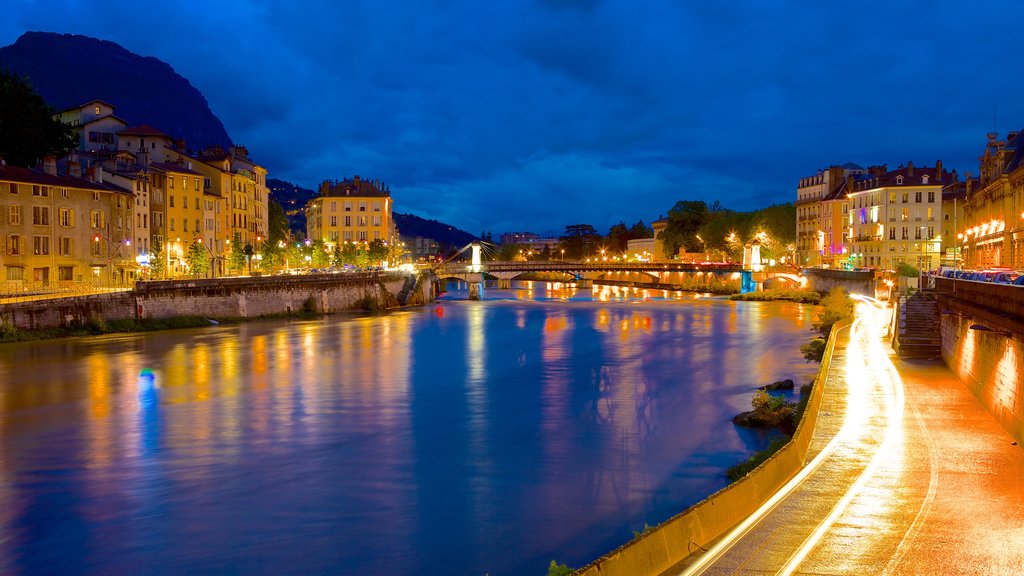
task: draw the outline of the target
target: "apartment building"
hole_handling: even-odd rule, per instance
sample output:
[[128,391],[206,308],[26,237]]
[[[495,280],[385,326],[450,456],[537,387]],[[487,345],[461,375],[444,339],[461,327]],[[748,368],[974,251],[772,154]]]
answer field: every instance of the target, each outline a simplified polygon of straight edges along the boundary
[[1010,131],[1005,140],[1000,140],[997,133],[989,133],[984,153],[980,160],[978,188],[967,190],[963,215],[957,227],[966,268],[977,269],[998,266],[1024,269],[1024,132]]
[[331,244],[346,242],[370,242],[374,240],[381,240],[390,244],[394,241],[394,227],[392,219],[392,201],[390,190],[381,182],[364,180],[356,175],[353,179],[339,182],[324,181],[319,188],[320,196],[311,199],[307,206],[307,236],[312,239],[322,239]]

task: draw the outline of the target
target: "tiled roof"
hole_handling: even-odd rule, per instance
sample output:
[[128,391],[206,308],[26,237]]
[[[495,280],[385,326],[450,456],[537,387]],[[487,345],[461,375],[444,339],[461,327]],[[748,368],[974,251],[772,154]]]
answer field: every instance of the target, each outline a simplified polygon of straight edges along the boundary
[[31,169],[6,165],[0,165],[0,180],[54,187],[72,188],[102,191],[110,191],[122,193],[129,193],[131,192],[119,186],[105,182],[98,183],[91,180],[65,175],[59,175],[55,176]]
[[390,192],[382,190],[376,186],[372,181],[362,180],[346,180],[336,183],[322,192],[322,196],[337,197],[390,197]]
[[894,170],[888,171],[881,175],[858,179],[855,188],[858,191],[882,187],[924,185],[924,176],[928,177],[927,185],[939,185],[944,186],[950,184],[953,180],[953,174],[943,169],[941,177],[937,177],[937,166],[913,166],[911,162],[906,166],[902,166]]
[[201,173],[194,171],[184,164],[170,163],[150,163],[149,167],[165,172],[172,172],[190,174],[198,176],[202,176]]
[[1024,165],[1024,131],[1021,131],[1008,140],[1005,146],[1006,151],[1013,151],[1013,155],[1007,163],[1004,173],[1010,173],[1022,165]]
[[141,125],[130,127],[118,133],[120,135],[156,136],[171,138],[159,130],[147,124]]

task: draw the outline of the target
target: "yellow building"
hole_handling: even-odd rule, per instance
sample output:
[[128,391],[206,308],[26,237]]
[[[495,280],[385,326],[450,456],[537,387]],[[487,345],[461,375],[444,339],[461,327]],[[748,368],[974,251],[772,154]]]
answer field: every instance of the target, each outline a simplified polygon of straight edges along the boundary
[[944,186],[952,184],[954,174],[943,171],[941,161],[933,167],[916,167],[911,163],[895,170],[872,174],[868,178],[853,180],[853,185],[848,194],[847,234],[849,243],[847,262],[851,267],[893,270],[902,262],[923,270],[938,268],[941,254],[942,204]]
[[44,161],[43,172],[0,164],[0,263],[4,292],[79,286],[84,287],[125,285],[133,279],[136,269],[132,246],[134,211],[134,196],[132,191],[101,181],[102,171],[89,170],[93,179],[57,174],[55,158],[49,157]]
[[816,267],[838,267],[845,256],[847,226],[846,225],[848,206],[846,195],[848,180],[864,175],[868,171],[852,162],[840,166],[832,166],[825,170],[819,170],[815,175],[801,178],[798,184],[796,207],[797,219],[796,256],[799,266]]
[[307,237],[314,240],[322,240],[333,245],[345,242],[356,242],[367,243],[379,239],[391,245],[395,239],[392,217],[392,201],[389,190],[381,182],[361,180],[358,175],[352,179],[339,182],[324,181],[320,187],[320,196],[312,199],[307,205]]
[[988,141],[984,155],[980,159],[979,189],[967,191],[962,221],[957,224],[958,238],[962,243],[965,268],[978,269],[998,266],[1024,269],[1024,132],[1009,132],[1005,141],[1000,141],[996,133],[988,133]]
[[209,251],[209,240],[213,237],[212,224],[212,212],[208,211],[205,182],[205,176],[183,164],[157,162],[149,165],[153,187],[163,192],[163,215],[153,218],[154,222],[160,221],[164,241],[162,255],[165,260],[166,276],[170,278],[196,274],[207,276],[207,271],[200,272],[189,270],[185,258],[191,244],[201,242]]

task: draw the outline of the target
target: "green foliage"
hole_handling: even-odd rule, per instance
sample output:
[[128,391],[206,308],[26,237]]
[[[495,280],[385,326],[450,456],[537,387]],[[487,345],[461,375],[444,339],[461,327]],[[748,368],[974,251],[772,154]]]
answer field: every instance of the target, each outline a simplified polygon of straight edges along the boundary
[[805,344],[800,347],[800,350],[804,358],[808,361],[821,362],[823,358],[826,346],[826,341],[824,338],[818,337]]
[[776,289],[774,290],[766,290],[758,292],[750,292],[743,294],[736,294],[729,297],[730,300],[741,301],[789,301],[807,304],[818,304],[821,300],[821,295],[815,291],[803,290],[786,290]]
[[835,287],[821,301],[822,308],[817,317],[814,323],[814,327],[822,333],[827,335],[835,323],[852,317],[854,312],[854,303],[849,297],[846,291],[841,287]]
[[633,531],[633,535],[634,539],[638,539],[646,535],[651,532],[657,527],[651,526],[645,522],[645,523],[642,529],[638,531],[636,530]]
[[208,275],[210,266],[210,256],[208,251],[201,241],[195,241],[190,243],[187,251],[184,255],[184,259],[189,268],[190,275],[195,278],[204,277]]
[[900,262],[897,267],[896,271],[898,276],[905,277],[909,277],[916,278],[920,276],[920,270],[913,266],[904,262]]
[[150,274],[150,278],[155,279],[163,278],[166,267],[166,262],[163,250],[163,241],[153,243],[149,262]]
[[554,560],[552,560],[549,566],[547,576],[571,576],[576,571],[564,564],[559,564]]
[[235,274],[241,274],[246,272],[246,257],[239,232],[235,232],[232,237],[231,241],[230,250],[227,257],[227,266],[230,271]]
[[104,318],[94,314],[85,320],[84,327],[87,332],[91,334],[101,334],[109,331],[108,325]]
[[685,247],[688,252],[697,252],[703,250],[703,245],[696,237],[700,232],[708,217],[708,209],[706,203],[702,201],[679,201],[669,210],[666,227],[661,236],[664,246],[665,254],[670,257],[674,256],[678,251],[680,247]]
[[579,260],[589,256],[593,256],[598,252],[600,243],[602,238],[593,226],[588,224],[576,224],[565,226],[565,235],[560,238],[560,243],[559,250],[565,249],[565,258],[571,260]]
[[12,165],[30,167],[46,154],[52,154],[59,157],[66,154],[77,146],[77,140],[71,128],[53,117],[55,111],[34,91],[29,82],[4,69],[0,69],[0,151],[5,152],[5,161]]
[[763,450],[756,452],[746,461],[729,468],[726,472],[726,476],[732,481],[741,479],[785,446],[790,440],[790,436],[779,436],[772,441],[769,446]]
[[762,413],[770,413],[780,409],[786,405],[786,401],[781,397],[770,394],[764,390],[757,390],[754,395],[751,402],[754,411]]
[[641,219],[631,227],[627,228],[623,221],[611,226],[608,234],[604,240],[604,244],[607,250],[611,253],[621,253],[626,251],[628,247],[628,241],[641,238],[649,238],[653,237],[653,230],[646,226]]
[[709,211],[706,220],[698,232],[707,243],[708,251],[714,254],[721,252],[734,261],[740,261],[742,257],[743,244],[751,241],[760,234],[759,239],[762,245],[762,257],[767,258],[780,258],[790,253],[789,246],[795,242],[795,223],[796,219],[795,204],[785,203],[747,212],[739,212],[722,209]]

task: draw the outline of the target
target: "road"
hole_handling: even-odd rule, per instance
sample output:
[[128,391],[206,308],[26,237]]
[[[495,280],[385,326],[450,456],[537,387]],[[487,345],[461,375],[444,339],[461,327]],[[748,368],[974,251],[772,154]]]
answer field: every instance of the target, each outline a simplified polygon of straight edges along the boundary
[[991,574],[1024,575],[1024,453],[941,361],[898,361],[883,338],[889,311],[881,307],[861,302],[853,325],[841,334],[826,382],[825,394],[807,465],[782,491],[745,522],[711,546],[708,551],[664,573],[674,575],[776,574],[933,574],[942,575]]

